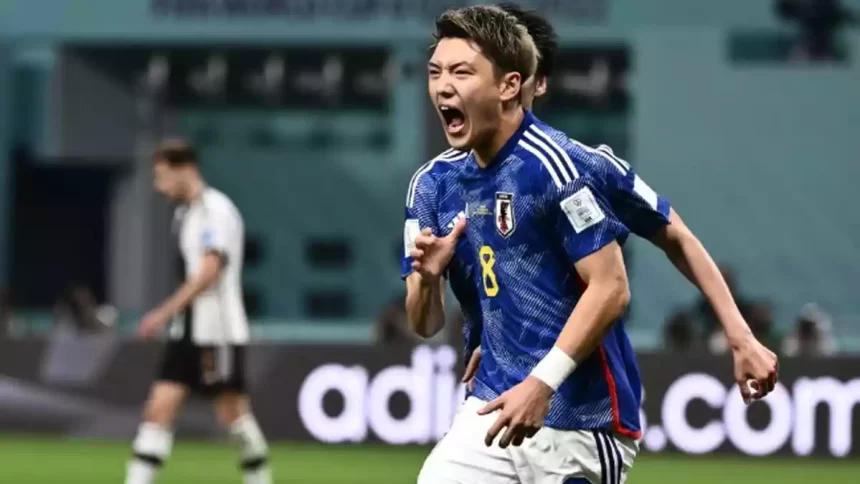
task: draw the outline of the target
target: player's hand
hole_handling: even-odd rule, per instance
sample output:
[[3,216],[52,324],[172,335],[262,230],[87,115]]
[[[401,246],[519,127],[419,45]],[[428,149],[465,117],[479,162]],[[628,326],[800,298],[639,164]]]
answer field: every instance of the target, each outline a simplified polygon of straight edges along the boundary
[[140,338],[147,339],[153,339],[163,327],[169,322],[170,316],[166,311],[156,308],[145,315],[140,322],[137,333]]
[[501,410],[496,421],[486,434],[485,443],[489,448],[502,429],[507,428],[499,441],[499,447],[504,448],[511,444],[515,446],[521,445],[525,438],[533,437],[542,426],[549,411],[550,400],[554,392],[550,387],[540,380],[532,376],[528,376],[524,381],[509,390],[480,410],[478,415],[487,415],[497,410]]
[[433,235],[431,229],[425,227],[415,239],[415,248],[411,250],[410,254],[413,260],[411,268],[422,275],[422,280],[428,282],[438,279],[444,271],[454,254],[458,238],[465,232],[466,223],[465,219],[459,219],[449,235],[445,237],[437,237]]
[[472,353],[466,366],[461,382],[466,383],[467,389],[471,392],[474,388],[474,379],[482,357],[482,351],[479,345]]
[[756,339],[752,334],[748,334],[736,341],[730,341],[734,363],[734,376],[739,386],[742,397],[747,404],[763,398],[773,390],[778,379],[778,359],[776,355]]

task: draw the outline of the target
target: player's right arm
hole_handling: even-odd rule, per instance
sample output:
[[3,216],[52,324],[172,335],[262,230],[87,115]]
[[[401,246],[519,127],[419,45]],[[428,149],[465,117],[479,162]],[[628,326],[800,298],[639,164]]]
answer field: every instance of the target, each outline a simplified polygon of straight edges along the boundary
[[144,337],[151,337],[167,324],[171,318],[180,313],[197,297],[217,282],[229,262],[227,244],[235,236],[236,228],[236,223],[226,207],[218,204],[207,207],[206,217],[199,238],[199,244],[204,249],[196,274],[190,274],[182,285],[169,297],[143,317],[139,330],[139,334]]
[[616,156],[608,146],[602,144],[599,148],[588,150],[594,155],[600,157],[606,169],[608,181],[614,185],[613,196],[613,205],[617,207],[618,218],[634,233],[650,241],[663,251],[676,268],[692,283],[697,286],[714,309],[723,326],[729,340],[741,345],[752,335],[714,261],[699,240],[687,227],[668,201],[656,192],[638,176],[626,161]]
[[701,291],[714,310],[723,327],[730,342],[740,342],[753,334],[741,314],[727,285],[716,263],[700,241],[686,225],[678,214],[672,209],[669,216],[671,223],[655,233],[650,241],[662,250],[677,269],[682,274]]
[[[725,333],[735,360],[735,377],[739,384],[740,391],[745,401],[764,397],[774,389],[778,375],[778,361],[776,355],[757,340],[742,315],[717,265],[705,247],[686,225],[675,211],[671,210],[669,217],[671,223],[655,233],[651,241],[662,250],[677,269],[700,290],[714,310]],[[755,380],[757,386],[753,388],[748,387],[750,380]]]
[[613,186],[612,201],[619,219],[634,233],[650,241],[663,251],[676,268],[692,283],[697,286],[712,306],[723,325],[730,341],[743,341],[751,335],[751,331],[741,315],[727,285],[723,279],[716,264],[701,243],[687,227],[668,201],[656,192],[634,172],[630,164],[616,156],[609,146],[602,145],[595,149],[586,148],[604,168],[607,182]]
[[424,338],[429,338],[435,335],[444,327],[445,319],[445,303],[444,299],[445,289],[445,278],[439,277],[434,280],[424,277],[419,272],[413,272],[406,280],[407,287],[406,304],[407,319],[411,328],[415,333]]
[[401,263],[401,276],[406,282],[406,294],[405,307],[410,328],[421,337],[428,338],[436,334],[444,327],[445,317],[445,280],[440,274],[436,277],[423,270],[419,271],[414,267],[416,261],[413,255],[416,250],[416,242],[422,234],[422,230],[429,231],[431,235],[439,233],[438,220],[437,189],[436,182],[432,174],[423,167],[416,172],[410,183],[407,194],[404,229],[404,251]]

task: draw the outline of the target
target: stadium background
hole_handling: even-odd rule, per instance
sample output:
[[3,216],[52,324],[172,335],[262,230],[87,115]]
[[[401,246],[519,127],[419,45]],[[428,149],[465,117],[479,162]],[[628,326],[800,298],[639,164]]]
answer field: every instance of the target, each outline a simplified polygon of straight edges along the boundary
[[[161,135],[181,133],[200,147],[208,180],[234,198],[247,223],[246,291],[256,339],[251,378],[262,426],[279,443],[272,458],[280,483],[411,483],[431,442],[443,431],[457,397],[456,337],[416,347],[402,332],[400,257],[403,194],[413,170],[446,147],[426,98],[424,65],[433,15],[464,1],[256,0],[4,0],[0,7],[0,483],[119,482],[158,347],[127,340],[139,317],[175,285],[169,207],[151,192],[149,152]],[[634,471],[632,482],[808,482],[855,482],[860,469],[846,457],[854,456],[860,383],[852,353],[860,349],[856,279],[860,261],[855,203],[860,117],[860,36],[850,22],[837,30],[821,20],[835,1],[810,2],[811,8],[777,8],[777,2],[733,0],[549,0],[530,2],[551,16],[563,44],[549,100],[537,108],[539,116],[586,143],[608,143],[676,206],[713,254],[731,270],[758,330],[782,354],[783,387],[766,403],[745,410],[729,386],[730,362],[696,303],[696,293],[648,243],[634,242],[626,249],[634,299],[629,329],[643,359],[647,451]],[[177,428],[189,440],[178,448],[161,482],[235,482],[240,478],[204,404],[193,403]],[[845,19],[860,9],[860,1],[845,1]],[[820,47],[832,28],[834,45]]]

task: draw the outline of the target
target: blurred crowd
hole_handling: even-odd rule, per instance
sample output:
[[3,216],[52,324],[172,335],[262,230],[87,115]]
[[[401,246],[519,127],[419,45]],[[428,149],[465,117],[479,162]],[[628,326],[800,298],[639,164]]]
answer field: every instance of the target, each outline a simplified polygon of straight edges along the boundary
[[[183,100],[183,106],[201,106],[225,96],[233,107],[266,105],[336,109],[359,106],[384,107],[391,87],[401,74],[385,49],[356,50],[300,47],[277,49],[236,47],[212,56],[206,48],[192,54],[179,49],[173,56],[161,53],[150,58],[148,49],[128,50],[127,57],[139,56],[146,67],[141,81],[153,98],[169,94]],[[577,138],[594,144],[606,142],[622,152],[630,137],[627,125],[633,96],[627,80],[631,62],[626,46],[579,45],[562,47],[556,62],[559,66],[541,116],[555,126],[574,126]],[[785,23],[787,30],[754,32],[752,45],[776,45],[775,49],[760,49],[744,44],[750,57],[757,57],[756,51],[766,50],[766,60],[783,62],[842,62],[847,58],[839,37],[844,27],[857,25],[858,14],[845,7],[840,0],[770,0],[775,12]],[[799,305],[793,322],[775,321],[775,310],[768,301],[749,297],[739,287],[732,271],[726,267],[722,269],[743,315],[755,334],[770,347],[788,356],[799,355],[830,356],[838,351],[829,315],[814,303]],[[707,302],[700,298],[669,313],[662,327],[661,339],[665,350],[721,354],[729,349],[718,320]],[[44,322],[37,332],[44,333],[44,326],[67,328],[83,333],[109,331],[118,327],[118,310],[96,297],[97,291],[86,285],[72,285],[56,298],[49,316],[39,316]],[[407,328],[402,294],[397,294],[376,316],[375,339],[382,344],[416,343],[419,339]],[[311,152],[335,144],[339,136],[332,135],[331,123],[325,118],[311,136],[300,130],[282,138],[275,136],[279,131],[254,128],[254,144],[273,145],[276,141]],[[15,287],[0,290],[0,337],[18,337],[33,332],[33,317],[14,303]],[[386,128],[355,136],[364,150],[380,149],[392,135]],[[251,317],[263,316],[265,292],[250,288],[246,290],[246,306]],[[459,347],[461,343],[461,320],[456,310],[441,339]],[[261,246],[254,236],[246,243],[246,267],[262,264]],[[114,68],[112,50],[86,49],[87,58],[104,60],[104,69]],[[220,137],[213,124],[203,122],[196,137],[204,144]],[[34,171],[34,186],[44,185],[47,171]],[[298,66],[295,83],[285,82],[291,77],[285,66]],[[50,294],[39,309],[45,314],[51,300]],[[226,82],[239,70],[241,82]],[[29,186],[19,184],[19,193],[33,192]],[[71,186],[64,174],[60,181]],[[638,324],[634,313],[630,324]],[[59,282],[57,293],[65,286]]]
[[[794,321],[789,325],[778,325],[775,320],[773,308],[768,301],[749,297],[739,287],[734,270],[722,264],[721,271],[744,318],[757,338],[770,348],[786,356],[805,356],[809,357],[832,356],[837,353],[837,345],[831,331],[832,326],[830,316],[814,303],[808,303],[801,308]],[[689,306],[677,309],[668,316],[663,328],[663,345],[666,350],[677,352],[707,352],[713,354],[723,354],[729,350],[728,343],[716,315],[707,301],[701,296]],[[779,328],[787,328],[787,332],[781,333]]]
[[[794,320],[789,324],[777,324],[772,306],[768,301],[747,296],[737,282],[736,275],[730,267],[723,265],[721,270],[743,316],[758,339],[784,356],[826,357],[838,354],[838,345],[832,330],[831,316],[815,303],[807,303],[800,308]],[[727,341],[717,318],[708,302],[700,296],[688,305],[679,308],[669,314],[662,328],[662,345],[664,350],[673,352],[723,354],[729,350]],[[59,297],[54,305],[49,324],[52,330],[72,331],[81,334],[88,334],[116,330],[119,312],[111,305],[97,300],[91,289],[84,285],[73,285]],[[385,346],[411,345],[423,341],[408,326],[404,305],[404,294],[399,294],[383,307],[375,319],[374,338],[377,344]],[[0,338],[23,337],[34,330],[33,324],[14,311],[11,293],[6,289],[0,289]],[[437,338],[439,343],[446,343],[458,347],[462,346],[462,317],[458,311],[453,311],[443,333]],[[635,313],[630,324],[636,324]]]
[[[772,305],[766,300],[748,297],[739,287],[734,271],[726,265],[721,265],[720,269],[744,318],[757,338],[774,351],[788,357],[824,357],[835,356],[839,350],[833,333],[830,315],[814,303],[807,303],[801,307],[795,319],[789,325],[776,323]],[[717,317],[710,304],[701,295],[697,300],[672,312],[667,318],[662,329],[662,350],[680,353],[705,353],[720,355],[729,351],[728,342]],[[389,302],[377,316],[375,335],[377,345],[394,346],[414,344],[423,340],[409,329],[404,304],[405,294],[400,294]],[[446,343],[458,347],[462,346],[462,317],[459,311],[453,311],[443,333],[438,337],[439,343]],[[635,313],[628,324],[636,324]]]
[[[119,316],[117,309],[108,304],[99,302],[91,289],[85,285],[72,285],[57,299],[52,309],[50,320],[46,322],[50,327],[49,331],[55,331],[72,332],[82,334],[110,331],[116,329]],[[38,325],[20,316],[20,312],[14,311],[11,291],[0,287],[0,338],[14,338],[26,336],[32,332],[42,333]]]
[[845,60],[846,55],[840,44],[838,35],[840,27],[857,24],[857,15],[850,10],[845,8],[840,0],[777,0],[776,5],[777,14],[786,21],[796,26],[797,34],[791,44],[788,54],[788,60],[795,62],[837,62]]

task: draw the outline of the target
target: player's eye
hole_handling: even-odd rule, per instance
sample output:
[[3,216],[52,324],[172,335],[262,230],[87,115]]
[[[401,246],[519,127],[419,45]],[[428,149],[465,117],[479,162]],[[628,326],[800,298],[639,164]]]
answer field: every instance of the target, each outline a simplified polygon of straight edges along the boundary
[[471,71],[470,71],[466,69],[459,69],[455,71],[454,70],[454,75],[459,78],[462,78],[467,77],[471,75]]

